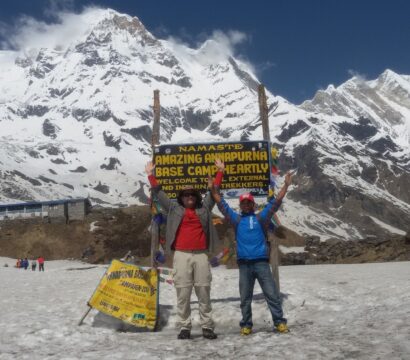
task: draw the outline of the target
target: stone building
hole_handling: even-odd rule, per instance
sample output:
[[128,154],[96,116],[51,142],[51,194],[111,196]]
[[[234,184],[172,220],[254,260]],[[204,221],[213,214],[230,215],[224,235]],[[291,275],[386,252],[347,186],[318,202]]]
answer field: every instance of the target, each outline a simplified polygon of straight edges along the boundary
[[88,198],[80,198],[78,199],[70,199],[39,202],[32,202],[13,204],[0,204],[0,221],[5,220],[32,218],[40,217],[43,218],[47,218],[51,221],[62,221],[67,222],[71,220],[84,220],[85,216],[90,212],[92,206]]

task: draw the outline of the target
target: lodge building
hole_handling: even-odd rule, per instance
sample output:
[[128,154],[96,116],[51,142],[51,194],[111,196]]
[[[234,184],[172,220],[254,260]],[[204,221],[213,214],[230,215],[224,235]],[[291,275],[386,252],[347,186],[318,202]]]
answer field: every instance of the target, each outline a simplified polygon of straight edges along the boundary
[[51,220],[63,221],[67,222],[73,220],[84,220],[86,215],[91,211],[91,201],[87,198],[80,198],[78,199],[70,199],[39,202],[31,202],[12,204],[0,204],[0,221],[17,219],[38,218],[47,218]]

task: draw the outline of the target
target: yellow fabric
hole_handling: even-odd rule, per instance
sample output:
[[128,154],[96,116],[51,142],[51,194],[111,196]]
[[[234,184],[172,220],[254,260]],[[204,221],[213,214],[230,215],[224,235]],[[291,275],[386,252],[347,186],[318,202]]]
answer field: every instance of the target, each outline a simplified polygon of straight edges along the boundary
[[146,271],[134,265],[124,263],[117,260],[113,260],[100,282],[88,303],[92,307],[104,313],[117,318],[125,322],[138,327],[145,327],[153,330],[156,325],[158,309],[158,273],[156,269],[149,269]]
[[214,225],[219,225],[217,224],[223,225],[223,220],[220,218],[213,218],[212,221]]

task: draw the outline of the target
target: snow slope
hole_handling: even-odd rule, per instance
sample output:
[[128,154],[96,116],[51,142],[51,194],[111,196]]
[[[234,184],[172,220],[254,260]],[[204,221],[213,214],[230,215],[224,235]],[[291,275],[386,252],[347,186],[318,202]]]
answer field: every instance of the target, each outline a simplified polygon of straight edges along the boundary
[[[153,91],[159,88],[161,101],[161,143],[215,142],[260,139],[262,135],[256,88],[259,82],[249,65],[235,58],[227,43],[212,37],[195,49],[168,39],[156,39],[137,18],[108,9],[89,8],[80,14],[65,14],[60,24],[40,25],[41,31],[23,27],[18,51],[0,50],[0,199],[1,203],[68,198],[89,197],[94,204],[113,206],[143,203],[146,199],[148,188],[143,168],[150,156]],[[292,188],[285,223],[302,234],[319,236],[323,239],[331,237],[358,239],[377,234],[389,235],[392,229],[406,232],[410,218],[410,77],[387,70],[376,79],[368,82],[355,77],[337,88],[331,86],[298,107],[267,91],[270,119],[270,134],[272,141],[280,151],[279,165],[282,171],[297,168],[296,187]]]
[[192,341],[180,341],[176,340],[175,319],[175,289],[170,285],[161,283],[160,294],[161,314],[164,324],[163,329],[156,333],[119,332],[115,330],[115,324],[92,311],[82,327],[78,327],[77,323],[86,309],[86,304],[105,270],[105,266],[94,266],[73,261],[46,261],[44,273],[20,270],[13,267],[3,268],[4,263],[14,265],[14,259],[0,258],[1,309],[0,316],[0,359],[49,359],[211,359],[217,358],[232,359],[246,358],[263,359],[271,358],[302,359],[407,359],[410,352],[410,262],[349,265],[287,266],[280,269],[282,292],[285,296],[284,310],[292,332],[286,336],[271,333],[272,323],[259,286],[255,288],[253,306],[254,334],[246,338],[240,337],[238,324],[240,317],[238,290],[238,271],[220,267],[213,269],[212,299],[218,339],[210,342],[202,339],[199,328],[196,297],[192,297],[194,325]]

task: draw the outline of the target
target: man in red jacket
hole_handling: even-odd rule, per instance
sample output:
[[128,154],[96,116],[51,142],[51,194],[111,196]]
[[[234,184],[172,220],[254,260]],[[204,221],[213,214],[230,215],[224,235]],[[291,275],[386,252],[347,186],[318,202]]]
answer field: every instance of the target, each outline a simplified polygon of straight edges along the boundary
[[[166,253],[170,250],[174,250],[173,269],[174,283],[177,295],[177,326],[179,330],[178,339],[190,339],[191,331],[191,315],[190,300],[193,287],[198,298],[201,328],[204,338],[216,340],[217,336],[214,332],[214,323],[212,319],[212,310],[210,296],[211,273],[208,258],[208,251],[213,249],[217,235],[212,222],[212,209],[215,204],[210,193],[203,200],[201,195],[197,190],[187,187],[180,191],[176,202],[172,202],[161,189],[154,176],[155,164],[148,162],[145,168],[153,193],[166,213],[167,217],[166,242],[165,247]],[[215,185],[221,182],[222,176],[220,164],[216,162],[218,170]]]
[[45,262],[44,258],[40,256],[37,261],[38,261],[39,267],[39,271],[43,271],[44,273],[44,262]]

